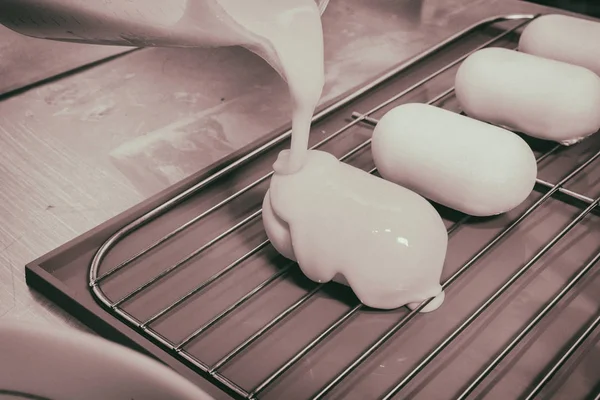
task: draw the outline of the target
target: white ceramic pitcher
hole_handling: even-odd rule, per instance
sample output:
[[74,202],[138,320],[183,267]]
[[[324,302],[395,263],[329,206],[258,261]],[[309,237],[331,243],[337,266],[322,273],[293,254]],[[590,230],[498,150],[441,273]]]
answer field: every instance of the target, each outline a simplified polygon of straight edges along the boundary
[[[28,36],[54,40],[93,44],[116,45],[143,47],[210,47],[234,45],[255,47],[257,39],[234,20],[220,5],[220,0],[0,0],[0,23],[12,30]],[[315,0],[321,13],[325,10],[329,0]],[[253,0],[239,0],[240,3],[246,3]]]

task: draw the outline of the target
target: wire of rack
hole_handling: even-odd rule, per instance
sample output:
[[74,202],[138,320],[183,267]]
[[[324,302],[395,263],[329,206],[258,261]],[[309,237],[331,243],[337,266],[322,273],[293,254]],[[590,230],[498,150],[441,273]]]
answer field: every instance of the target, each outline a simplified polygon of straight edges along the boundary
[[[289,138],[291,132],[287,131],[158,207],[121,229],[107,240],[97,252],[90,266],[89,285],[94,296],[106,309],[173,354],[205,373],[215,382],[241,398],[255,399],[322,342],[340,329],[365,307],[359,302],[342,315],[254,388],[247,390],[219,372],[245,350],[301,307],[320,291],[326,284],[317,285],[210,366],[187,351],[186,346],[275,282],[289,275],[295,263],[290,263],[262,282],[181,340],[176,342],[157,332],[150,325],[196,294],[202,291],[243,264],[251,257],[269,245],[268,240],[262,242],[190,291],[150,317],[140,320],[122,308],[123,304],[148,290],[192,259],[198,256],[244,226],[260,217],[261,209],[256,210],[239,222],[229,227],[197,249],[117,300],[110,300],[102,288],[102,283],[150,251],[176,237],[187,229],[269,179],[272,171],[181,225],[166,235],[100,275],[99,269],[108,252],[126,236],[198,192],[214,181],[249,162]],[[584,203],[586,207],[526,263],[434,349],[411,371],[399,380],[383,398],[390,399],[397,394],[450,344],[466,330],[479,316],[578,224],[599,205],[600,198],[594,199],[564,187],[600,157],[598,151],[555,183],[538,178],[535,182],[547,192],[507,227],[486,244],[441,285],[445,289],[455,283],[466,271],[476,267],[476,263],[553,196],[558,193]],[[374,127],[378,122],[371,115],[409,94],[461,62],[473,52],[489,46],[511,34],[537,17],[536,15],[513,15],[489,19],[468,28],[445,41],[315,115],[313,122],[320,121],[370,90],[394,77],[411,65],[486,24],[507,20],[524,21],[498,35],[365,113],[352,113],[353,120],[312,147],[319,148],[358,124]],[[499,364],[564,297],[580,280],[594,268],[600,259],[600,252],[576,273],[555,297],[551,299],[465,389],[459,399],[464,399],[474,391]],[[379,349],[420,313],[432,299],[428,299],[404,316],[315,394],[312,399],[324,398]],[[531,399],[540,392],[567,360],[600,324],[599,315],[527,395]],[[339,158],[344,162],[370,145],[370,138]],[[453,94],[454,88],[450,87],[426,103],[435,105]],[[457,231],[470,217],[464,216],[448,228],[449,236]],[[536,159],[539,164],[557,151],[563,146],[557,145]],[[377,172],[374,168],[367,172],[373,174]]]

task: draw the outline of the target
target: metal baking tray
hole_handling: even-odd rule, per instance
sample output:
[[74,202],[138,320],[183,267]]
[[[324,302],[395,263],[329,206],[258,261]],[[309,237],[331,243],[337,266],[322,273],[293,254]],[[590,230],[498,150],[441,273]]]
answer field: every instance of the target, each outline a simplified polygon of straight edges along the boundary
[[[525,137],[538,158],[538,178],[535,190],[520,207],[506,214],[491,218],[471,218],[436,205],[451,235],[442,279],[447,298],[440,310],[424,315],[404,307],[387,312],[363,307],[348,288],[334,283],[317,284],[304,277],[298,267],[277,254],[266,239],[259,211],[276,154],[288,146],[290,132],[286,126],[27,265],[27,282],[103,336],[127,344],[166,363],[218,398],[291,399],[346,399],[401,398],[430,399],[597,398],[600,392],[600,214],[600,133],[570,148]],[[454,75],[461,61],[474,51],[487,46],[515,48],[521,30],[535,15],[509,15],[485,20],[461,32],[319,110],[313,121],[310,145],[332,153],[350,164],[376,174],[368,146],[374,123],[390,108],[406,102],[425,102],[461,113],[452,89]]]

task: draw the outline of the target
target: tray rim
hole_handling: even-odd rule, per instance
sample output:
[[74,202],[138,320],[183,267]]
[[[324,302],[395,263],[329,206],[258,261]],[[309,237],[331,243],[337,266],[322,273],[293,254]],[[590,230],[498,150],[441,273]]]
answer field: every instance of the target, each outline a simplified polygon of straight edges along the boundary
[[[25,265],[25,279],[27,285],[71,315],[78,321],[100,336],[143,353],[168,366],[188,378],[200,372],[189,368],[183,368],[180,362],[150,340],[139,334],[135,329],[113,316],[97,303],[89,304],[89,299],[85,298],[48,271],[43,265],[56,257],[71,251],[78,246],[102,236],[106,236],[119,227],[134,220],[151,208],[194,185],[199,180],[228,165],[244,155],[248,149],[261,144],[277,133],[280,129],[251,143],[228,155],[184,179],[164,189],[152,196],[119,213],[113,217],[30,262]],[[209,385],[223,393],[223,388],[218,387],[206,379],[200,374],[206,384],[202,387]]]
[[[200,376],[202,383],[201,388],[205,390],[210,387],[209,394],[214,396],[216,390],[222,395],[217,398],[235,398],[239,396],[228,388],[209,380],[205,373],[192,365],[177,359],[169,352],[150,339],[140,334],[137,329],[111,314],[92,296],[92,300],[83,297],[74,289],[68,286],[42,266],[56,257],[66,254],[78,246],[93,240],[100,240],[104,237],[108,238],[117,230],[142,216],[150,210],[191,188],[203,180],[249,155],[255,149],[265,145],[290,129],[292,122],[288,122],[214,162],[185,178],[163,189],[146,199],[128,208],[105,221],[26,264],[25,269],[26,284],[68,313],[76,320],[104,338],[129,347],[155,359],[196,383]],[[360,96],[365,95],[386,83],[387,79],[383,79],[395,71],[395,75],[409,68],[416,61],[426,58],[436,51],[452,44],[480,28],[502,22],[503,18],[520,15],[533,15],[531,14],[512,13],[496,15],[481,19],[469,26],[455,32],[439,42],[420,51],[369,79],[358,84],[319,106],[314,114],[321,112],[342,99],[371,83],[377,82]],[[97,251],[102,244],[92,246]],[[245,165],[241,164],[231,171]],[[539,16],[543,14],[533,14]]]

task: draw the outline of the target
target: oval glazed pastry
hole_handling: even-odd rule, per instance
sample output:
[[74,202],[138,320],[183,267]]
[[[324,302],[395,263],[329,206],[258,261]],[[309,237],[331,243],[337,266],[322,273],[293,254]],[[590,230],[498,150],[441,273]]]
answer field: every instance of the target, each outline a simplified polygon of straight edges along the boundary
[[263,223],[268,237],[275,248],[286,258],[296,261],[303,272],[309,279],[321,283],[333,281],[350,286],[361,302],[367,306],[382,309],[392,309],[405,305],[415,309],[422,301],[435,297],[421,312],[436,310],[444,300],[440,279],[446,254],[448,235],[441,217],[429,202],[414,192],[341,162],[329,153],[313,150],[309,151],[305,164],[297,172],[287,173],[288,149],[278,155],[269,189],[263,201]]
[[378,123],[373,132],[371,149],[374,162],[381,176],[386,179],[416,192],[437,203],[473,216],[490,216],[507,212],[521,204],[529,195],[534,187],[537,174],[536,159],[529,145],[521,138],[512,132],[435,106],[417,103],[399,105],[387,112]]
[[458,69],[455,81],[456,96],[463,110],[468,116],[519,131],[530,136],[569,145],[578,142],[600,130],[600,77],[588,69],[578,66],[502,48],[486,48],[471,54]]
[[539,17],[528,24],[521,35],[519,42],[519,50],[526,53],[584,67],[600,75],[600,23],[585,19],[571,16],[555,14],[550,14]]

